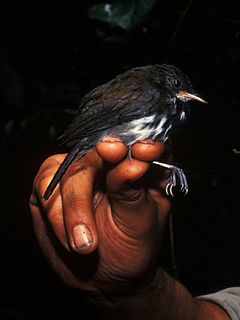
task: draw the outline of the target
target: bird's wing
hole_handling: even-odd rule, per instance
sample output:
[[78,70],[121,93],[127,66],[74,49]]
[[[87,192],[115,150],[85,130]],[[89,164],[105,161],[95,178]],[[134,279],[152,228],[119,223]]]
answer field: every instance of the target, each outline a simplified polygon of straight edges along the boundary
[[157,105],[159,106],[161,93],[158,87],[155,83],[151,83],[149,80],[140,81],[128,77],[125,79],[120,79],[116,78],[108,83],[100,86],[96,88],[86,95],[82,99],[78,113],[72,122],[68,127],[61,138],[61,142],[66,145],[72,146],[79,140],[93,135],[108,129],[121,123],[136,119],[152,113],[155,111]]

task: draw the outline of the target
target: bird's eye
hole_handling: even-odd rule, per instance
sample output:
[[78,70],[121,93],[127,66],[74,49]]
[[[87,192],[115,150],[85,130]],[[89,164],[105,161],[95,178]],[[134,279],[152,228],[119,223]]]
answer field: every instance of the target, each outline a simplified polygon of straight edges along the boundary
[[176,88],[182,87],[181,86],[181,81],[179,80],[174,80],[174,84]]

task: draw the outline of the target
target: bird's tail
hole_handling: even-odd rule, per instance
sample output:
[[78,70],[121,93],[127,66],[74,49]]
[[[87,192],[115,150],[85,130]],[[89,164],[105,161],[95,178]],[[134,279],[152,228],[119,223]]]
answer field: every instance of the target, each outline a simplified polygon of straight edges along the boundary
[[[80,143],[77,143],[68,154],[62,163],[59,167],[52,179],[45,192],[43,196],[43,199],[46,200],[50,197],[57,185],[66,171],[70,165],[74,160],[76,157],[76,155],[79,160],[81,158],[89,151],[82,148]],[[80,151],[78,150],[83,149]]]

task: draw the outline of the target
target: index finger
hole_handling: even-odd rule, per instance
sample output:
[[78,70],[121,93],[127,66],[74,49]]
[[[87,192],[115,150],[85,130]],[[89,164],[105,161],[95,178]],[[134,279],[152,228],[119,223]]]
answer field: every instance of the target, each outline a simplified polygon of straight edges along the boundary
[[[32,215],[33,221],[39,221],[40,218],[43,222],[46,217],[49,221],[57,237],[66,249],[69,250],[69,248],[64,225],[62,210],[62,200],[60,195],[59,186],[57,186],[49,200],[43,200],[43,195],[49,183],[60,164],[63,160],[65,156],[64,154],[53,156],[44,161],[39,170],[34,180],[33,191],[29,203]],[[35,231],[38,232],[38,230]]]
[[68,169],[66,173],[62,178],[60,184],[60,191],[62,200],[64,221],[70,245],[72,249],[80,253],[90,253],[97,247],[98,239],[93,207],[93,189],[95,177],[96,174],[101,165],[101,161],[95,150],[94,150],[81,159],[72,164]]

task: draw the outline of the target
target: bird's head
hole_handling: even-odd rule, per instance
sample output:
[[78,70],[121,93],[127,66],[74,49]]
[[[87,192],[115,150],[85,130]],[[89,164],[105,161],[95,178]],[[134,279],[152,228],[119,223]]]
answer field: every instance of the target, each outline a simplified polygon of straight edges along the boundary
[[162,64],[160,67],[164,76],[165,88],[179,100],[183,102],[186,102],[190,100],[195,100],[204,103],[208,103],[200,97],[199,96],[195,91],[187,75],[175,66],[171,65]]

